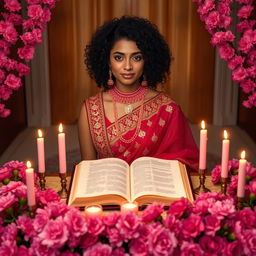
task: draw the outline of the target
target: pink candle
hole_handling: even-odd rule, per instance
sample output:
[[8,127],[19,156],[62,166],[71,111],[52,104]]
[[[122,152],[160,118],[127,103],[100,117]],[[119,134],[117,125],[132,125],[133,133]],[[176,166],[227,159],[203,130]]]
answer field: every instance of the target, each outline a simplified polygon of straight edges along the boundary
[[221,171],[221,177],[223,178],[227,178],[228,176],[228,166],[229,156],[230,140],[228,138],[228,134],[226,130],[224,130],[224,138],[222,142],[222,154]]
[[30,161],[27,161],[26,177],[27,193],[27,198],[28,206],[34,206],[36,205],[35,196],[34,177],[34,170],[32,167],[31,169],[31,165]]
[[60,173],[66,173],[66,152],[65,137],[65,133],[63,133],[63,127],[61,123],[59,126],[58,143],[59,162],[59,169]]
[[42,136],[42,132],[39,128],[38,133],[37,144],[38,161],[38,169],[39,173],[44,173],[45,171],[45,160],[44,143],[44,138]]
[[201,122],[200,139],[200,146],[199,163],[199,169],[201,170],[205,170],[206,168],[206,161],[207,145],[207,130],[205,128],[205,122],[203,121]]
[[245,193],[245,189],[246,173],[246,164],[247,162],[245,158],[245,151],[242,151],[241,155],[241,159],[239,161],[238,178],[238,184],[237,193],[237,197],[244,197]]

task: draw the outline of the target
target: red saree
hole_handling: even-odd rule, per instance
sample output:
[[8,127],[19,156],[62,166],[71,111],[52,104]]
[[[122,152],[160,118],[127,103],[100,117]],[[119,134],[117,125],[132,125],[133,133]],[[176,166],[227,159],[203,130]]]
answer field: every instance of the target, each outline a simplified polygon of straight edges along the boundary
[[[98,153],[98,158],[116,157],[124,160],[129,164],[134,160],[143,156],[147,156],[165,159],[176,159],[193,169],[198,169],[198,150],[193,138],[190,128],[179,106],[165,93],[160,93],[155,96],[144,103],[143,110],[143,115],[140,130],[134,140],[130,144],[120,141],[117,136],[116,126],[107,119],[104,111],[102,93],[100,93],[95,96],[90,98],[85,101],[85,105],[87,110],[89,125],[92,138],[95,148]],[[139,116],[139,108],[135,108],[133,112],[122,117],[117,121],[123,138],[127,140],[131,138],[135,131]]]

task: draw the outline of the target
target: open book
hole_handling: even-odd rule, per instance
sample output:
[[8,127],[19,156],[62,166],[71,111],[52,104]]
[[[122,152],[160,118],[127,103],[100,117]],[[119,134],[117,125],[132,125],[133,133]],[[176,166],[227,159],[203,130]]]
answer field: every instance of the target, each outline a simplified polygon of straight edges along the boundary
[[133,161],[130,166],[123,160],[116,158],[108,158],[96,160],[81,161],[76,167],[72,179],[68,201],[68,205],[81,207],[92,204],[112,205],[114,204],[119,205],[126,201],[135,201],[140,205],[144,205],[155,201],[162,202],[167,206],[173,201],[185,196],[187,198],[193,202],[193,196],[190,185],[185,165],[176,160],[165,160],[149,157],[142,157]]

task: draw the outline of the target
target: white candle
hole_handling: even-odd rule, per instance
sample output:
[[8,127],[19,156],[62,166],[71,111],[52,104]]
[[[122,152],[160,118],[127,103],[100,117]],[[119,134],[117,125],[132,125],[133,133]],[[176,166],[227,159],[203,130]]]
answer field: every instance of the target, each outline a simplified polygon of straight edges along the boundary
[[244,197],[245,193],[245,189],[246,175],[246,164],[247,162],[245,158],[245,151],[242,151],[241,155],[241,159],[239,161],[238,178],[238,184],[237,193],[237,197]]
[[85,208],[85,215],[88,217],[101,217],[102,215],[102,211],[103,213],[101,205],[92,205]]
[[31,168],[31,164],[30,161],[27,161],[26,177],[27,193],[27,198],[28,206],[34,206],[36,205],[35,196],[34,174],[34,170],[35,169]]
[[45,171],[45,158],[44,143],[44,139],[42,135],[42,132],[39,128],[38,131],[37,145],[38,161],[38,172],[40,173],[44,173]]
[[203,121],[201,122],[200,139],[200,147],[199,164],[199,169],[201,170],[205,170],[206,168],[206,161],[207,145],[207,130],[205,128],[205,122]]
[[65,137],[65,133],[63,131],[63,127],[61,123],[59,126],[58,142],[58,146],[59,162],[59,169],[60,173],[66,173],[66,152]]
[[223,178],[227,178],[228,176],[228,168],[229,154],[230,144],[230,140],[228,138],[228,134],[226,130],[224,130],[224,138],[222,142],[222,154],[221,171],[221,177]]
[[138,204],[135,202],[131,203],[133,202],[126,202],[122,204],[121,207],[121,212],[123,213],[128,212],[132,212],[137,213],[138,211]]

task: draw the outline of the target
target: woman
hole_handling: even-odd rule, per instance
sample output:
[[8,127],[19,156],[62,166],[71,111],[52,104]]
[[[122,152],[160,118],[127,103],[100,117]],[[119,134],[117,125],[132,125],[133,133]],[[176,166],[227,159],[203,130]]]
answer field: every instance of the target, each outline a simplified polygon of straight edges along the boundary
[[169,47],[155,25],[143,18],[122,16],[106,23],[97,30],[93,36],[92,40],[85,50],[85,61],[89,74],[96,82],[99,87],[103,87],[103,91],[94,96],[87,99],[81,109],[78,125],[81,152],[83,160],[111,157],[116,157],[124,160],[129,164],[134,160],[143,156],[148,156],[165,159],[177,159],[193,169],[198,169],[198,151],[187,122],[179,106],[166,94],[156,90],[157,84],[165,81],[169,71],[171,57]]

